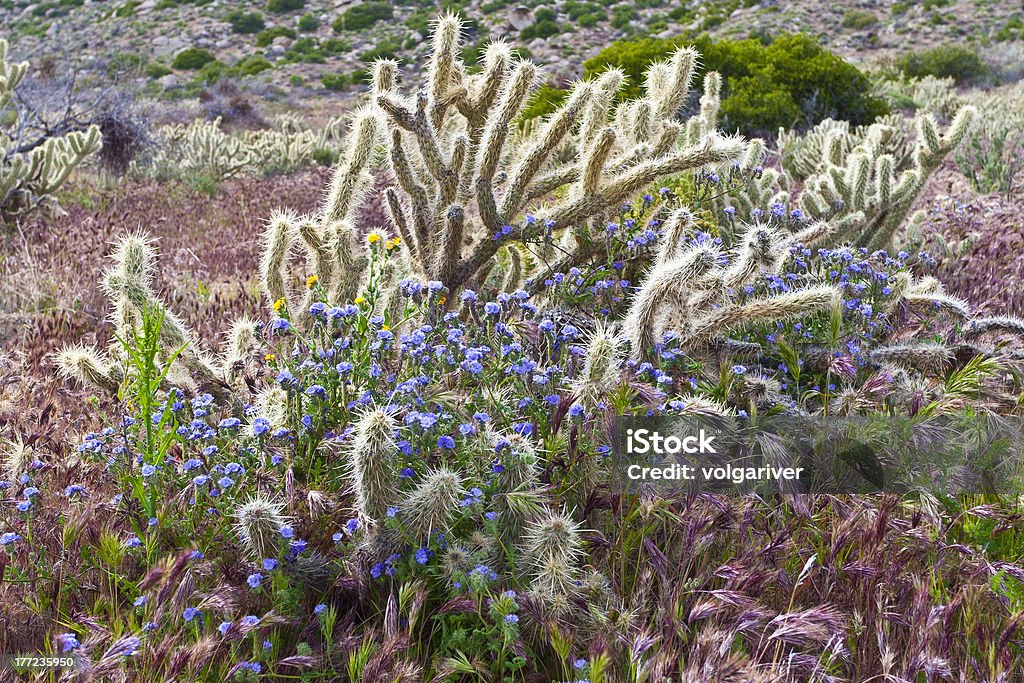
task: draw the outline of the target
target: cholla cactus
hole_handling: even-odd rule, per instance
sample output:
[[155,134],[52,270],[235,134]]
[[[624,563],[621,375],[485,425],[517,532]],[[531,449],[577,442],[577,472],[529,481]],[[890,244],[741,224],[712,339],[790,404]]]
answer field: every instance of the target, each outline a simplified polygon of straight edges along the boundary
[[872,124],[853,127],[848,122],[825,119],[804,134],[780,129],[778,133],[778,149],[782,168],[790,179],[802,181],[827,169],[829,163],[838,164],[840,159],[850,154],[857,147],[866,144],[879,153],[891,155],[897,170],[903,170],[911,164],[914,148],[904,127],[903,118],[900,114],[890,114],[880,118]]
[[359,416],[355,426],[355,437],[349,450],[348,469],[355,497],[356,508],[362,517],[369,522],[378,524],[384,519],[388,506],[393,504],[396,490],[397,474],[392,457],[397,448],[394,433],[398,425],[393,415],[383,408],[372,408]]
[[565,512],[548,512],[531,523],[524,534],[523,553],[532,581],[533,590],[550,601],[562,604],[566,597],[576,592],[579,573],[578,563],[583,554],[579,525]]
[[[101,136],[98,127],[90,126],[87,130],[71,132],[63,136],[47,138],[35,146],[26,145],[15,135],[0,130],[0,146],[3,150],[3,158],[0,162],[0,214],[7,216],[41,208],[52,213],[59,212],[59,207],[53,195],[66,181],[73,170],[101,148]],[[0,38],[0,111],[4,111],[14,92],[28,72],[28,62],[12,63],[7,60],[8,43]]]
[[295,321],[301,326],[307,317],[313,294],[309,287],[301,296],[288,291],[288,276],[287,263],[293,243],[301,242],[309,266],[307,274],[316,277],[317,285],[326,290],[331,301],[348,301],[354,297],[366,274],[369,257],[365,247],[358,238],[354,216],[361,199],[372,180],[368,170],[382,131],[379,112],[371,108],[364,108],[355,113],[344,153],[336,168],[323,205],[316,215],[300,216],[287,212],[280,212],[271,217],[265,235],[261,266],[262,286],[269,303],[278,310],[283,303],[298,314]]
[[623,359],[623,339],[612,329],[603,325],[598,325],[589,336],[584,347],[584,363],[579,375],[573,382],[573,388],[579,402],[588,410],[595,408],[597,404],[606,398],[619,382],[620,376],[620,364]]
[[629,340],[634,358],[645,358],[653,352],[659,329],[679,332],[681,344],[698,348],[706,346],[729,330],[746,323],[780,321],[832,308],[839,299],[839,291],[833,286],[812,286],[793,292],[737,303],[731,300],[728,293],[744,285],[762,272],[776,272],[783,262],[790,245],[797,241],[812,244],[830,234],[827,224],[815,224],[798,234],[787,236],[772,228],[754,225],[744,237],[728,268],[723,265],[731,259],[714,243],[706,240],[690,243],[681,250],[664,243],[662,248],[679,254],[672,258],[659,260],[636,293],[623,324],[625,337]]
[[878,249],[888,247],[906,221],[914,202],[928,178],[951,151],[959,145],[975,115],[974,107],[962,107],[944,134],[940,135],[934,118],[928,113],[919,113],[915,119],[916,141],[912,144],[901,117],[891,114],[870,125],[852,128],[845,122],[825,120],[803,135],[780,130],[778,143],[781,171],[761,168],[765,152],[762,142],[755,141],[736,169],[753,178],[745,187],[718,198],[713,203],[723,225],[732,225],[735,216],[754,223],[759,213],[771,207],[787,207],[812,220],[827,220],[832,226],[831,241]]
[[161,143],[155,155],[146,161],[146,166],[135,165],[135,172],[161,174],[198,174],[216,181],[221,181],[237,175],[265,172],[269,170],[287,172],[311,163],[318,152],[332,151],[340,146],[344,120],[337,116],[318,128],[305,127],[295,117],[282,117],[271,128],[235,133],[223,131],[220,117],[213,121],[195,120],[187,125],[171,124],[161,127],[157,133]]
[[431,533],[447,531],[450,520],[459,507],[459,503],[463,492],[462,478],[456,471],[443,467],[428,472],[403,505],[405,530],[417,541],[426,541]]
[[843,158],[830,151],[828,163],[823,171],[807,179],[798,201],[803,211],[812,217],[834,216],[833,224],[844,241],[874,250],[887,246],[905,219],[928,177],[963,138],[975,114],[974,108],[964,107],[956,116],[945,133],[940,136],[935,120],[930,114],[919,114],[916,120],[918,134],[913,167],[903,171],[897,178],[896,161],[892,155],[882,153],[883,140],[870,136]]
[[[462,23],[458,17],[449,14],[437,20],[425,88],[409,96],[399,90],[397,63],[382,59],[372,66],[372,95],[386,116],[388,156],[398,187],[386,189],[384,197],[416,275],[441,282],[453,292],[479,280],[506,242],[543,242],[551,239],[551,230],[574,230],[575,246],[568,260],[578,264],[600,247],[587,226],[652,182],[671,173],[736,159],[743,151],[742,140],[718,136],[709,126],[715,107],[708,101],[703,117],[684,127],[673,119],[685,101],[698,55],[692,50],[679,50],[670,61],[650,67],[643,98],[615,104],[623,73],[611,70],[596,80],[575,84],[565,103],[525,139],[510,136],[512,123],[519,117],[538,78],[538,68],[529,61],[515,59],[508,45],[498,40],[486,48],[480,74],[469,76],[460,57]],[[361,184],[341,173],[347,167],[357,176],[365,165],[351,164],[341,168],[333,184],[349,201]],[[575,154],[566,162],[556,152],[572,139]],[[342,214],[328,211],[330,222],[342,220]],[[370,132],[364,127],[356,126],[355,138]],[[541,207],[541,199],[557,197],[552,205]],[[358,279],[358,270],[347,269],[347,278]],[[368,153],[361,142],[349,148]]]
[[260,562],[266,558],[276,558],[282,542],[281,530],[287,525],[287,519],[282,513],[285,505],[261,498],[256,498],[242,505],[234,513],[235,521],[235,530],[251,561]]
[[161,142],[158,154],[151,162],[154,168],[162,170],[173,168],[177,172],[188,174],[197,174],[218,181],[224,180],[240,173],[254,163],[254,152],[240,139],[221,130],[221,120],[219,116],[215,121],[195,120],[187,125],[173,124],[162,127],[158,132]]
[[[209,392],[221,402],[235,395],[244,397],[244,384],[238,376],[238,371],[256,340],[256,323],[247,319],[239,321],[232,327],[224,357],[219,361],[199,348],[198,342],[182,321],[161,302],[152,288],[156,254],[148,238],[140,234],[128,234],[117,243],[112,254],[113,263],[104,274],[102,286],[111,304],[111,319],[118,339],[126,341],[131,340],[138,329],[146,312],[162,311],[162,323],[159,331],[160,363],[174,362],[167,378],[182,388]],[[78,379],[84,384],[115,393],[124,377],[124,369],[127,365],[124,350],[119,343],[111,343],[109,354],[94,348],[78,345],[65,348],[57,356],[58,371],[65,377]]]

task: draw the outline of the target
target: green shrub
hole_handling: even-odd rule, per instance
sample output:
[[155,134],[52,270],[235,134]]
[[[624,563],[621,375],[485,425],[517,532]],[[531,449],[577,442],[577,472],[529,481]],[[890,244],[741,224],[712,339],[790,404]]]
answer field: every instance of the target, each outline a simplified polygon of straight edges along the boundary
[[340,38],[332,37],[320,42],[320,49],[326,53],[332,55],[342,54],[351,50],[351,44],[347,41]]
[[142,4],[141,0],[131,0],[118,7],[114,12],[114,16],[121,18],[125,18],[133,16],[137,7]]
[[376,46],[368,50],[361,52],[359,56],[361,62],[368,65],[378,59],[397,59],[397,53],[401,46],[396,42],[392,40],[385,40]]
[[323,63],[325,60],[323,54],[314,38],[306,36],[296,39],[285,53],[284,59],[289,62],[312,63]]
[[165,65],[157,63],[151,63],[145,66],[143,73],[150,79],[157,79],[174,72]]
[[668,57],[679,45],[693,45],[703,56],[696,76],[699,84],[706,70],[718,71],[723,77],[722,127],[730,131],[736,130],[747,135],[776,131],[778,127],[809,127],[826,118],[844,119],[856,124],[868,123],[888,111],[884,101],[869,94],[871,90],[868,78],[854,66],[821,47],[813,38],[802,34],[780,36],[767,46],[755,39],[713,41],[706,33],[695,37],[685,36],[675,39],[652,39],[617,41],[584,64],[586,77],[592,77],[612,67],[622,67],[628,78],[621,97],[636,97],[641,91],[645,69],[650,63]]
[[611,25],[615,28],[621,30],[626,30],[630,28],[632,22],[637,16],[635,9],[630,4],[620,4],[612,8],[612,15]]
[[533,94],[528,105],[524,109],[522,115],[522,120],[527,120],[549,114],[553,112],[564,102],[566,95],[565,90],[547,85],[543,85],[536,90]]
[[342,91],[347,89],[351,84],[349,77],[344,74],[328,73],[321,76],[321,83],[327,90],[334,91]]
[[180,70],[198,70],[210,63],[216,61],[214,55],[207,50],[193,47],[185,49],[176,55],[172,63],[172,68]]
[[957,45],[945,45],[902,55],[896,59],[895,66],[908,77],[919,78],[930,75],[941,78],[951,77],[959,84],[972,83],[983,79],[988,73],[988,67],[973,50]]
[[307,32],[314,31],[319,28],[319,21],[313,13],[306,13],[300,17],[297,26],[300,31]]
[[230,12],[225,16],[225,20],[229,23],[234,33],[245,34],[253,34],[257,33],[265,28],[265,23],[262,16],[256,12],[244,12],[239,10],[235,10]]
[[561,30],[556,22],[552,20],[543,20],[529,26],[521,31],[520,36],[521,40],[528,41],[537,38],[547,38],[559,34]]
[[197,72],[196,80],[208,85],[213,85],[222,78],[231,75],[231,71],[229,67],[220,61],[214,60],[204,64]]
[[547,21],[557,21],[558,16],[557,11],[549,7],[540,7],[534,13],[534,18],[536,22]]
[[292,39],[296,39],[296,33],[292,29],[282,26],[274,26],[259,32],[256,36],[255,43],[256,47],[266,47],[272,44],[275,38],[283,36]]
[[371,0],[362,4],[351,7],[335,20],[332,27],[335,32],[352,31],[357,31],[369,28],[380,21],[392,19],[393,15],[392,5],[388,2],[377,0]]
[[233,70],[239,74],[244,76],[255,75],[269,69],[273,68],[271,63],[266,59],[257,55],[249,55],[240,60],[234,65]]
[[867,28],[875,25],[879,22],[876,15],[869,11],[856,9],[851,9],[845,12],[842,21],[842,26],[846,28],[858,30]]
[[305,0],[269,0],[267,6],[267,10],[272,13],[278,14],[282,14],[299,10],[305,8]]

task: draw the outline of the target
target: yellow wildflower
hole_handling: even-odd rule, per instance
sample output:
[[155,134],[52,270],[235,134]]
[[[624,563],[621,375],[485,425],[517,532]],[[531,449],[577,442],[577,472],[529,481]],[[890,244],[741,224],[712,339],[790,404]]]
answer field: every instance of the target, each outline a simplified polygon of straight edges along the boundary
[[306,279],[306,284],[307,288],[311,289],[315,284],[318,280],[318,275],[315,274],[310,276]]
[[443,306],[446,302],[447,301],[446,297],[443,295],[439,297],[438,301],[438,305],[439,305]]
[[285,305],[285,298],[280,298],[273,303],[273,308],[275,312],[279,312]]
[[381,236],[376,232],[372,232],[367,235],[367,240],[369,244],[373,244],[381,240]]
[[265,361],[270,362],[275,361],[276,359],[276,355],[272,353],[270,353],[265,355]]
[[357,296],[354,301],[357,305],[361,305],[361,304],[365,303],[365,298],[362,296]]

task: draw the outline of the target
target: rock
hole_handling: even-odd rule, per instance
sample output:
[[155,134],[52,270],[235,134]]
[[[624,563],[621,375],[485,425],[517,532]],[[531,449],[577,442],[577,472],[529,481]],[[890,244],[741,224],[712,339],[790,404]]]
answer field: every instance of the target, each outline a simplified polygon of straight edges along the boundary
[[177,87],[180,83],[179,77],[175,74],[168,74],[157,79],[157,83],[164,89],[171,89]]
[[518,6],[509,12],[508,19],[508,23],[510,27],[517,31],[521,31],[535,23],[535,19],[531,9],[524,6]]
[[279,36],[274,38],[272,42],[272,46],[280,46],[283,50],[287,50],[292,44],[292,40],[286,36]]
[[134,11],[137,14],[143,14],[151,11],[155,8],[156,4],[156,0],[143,0],[143,2],[136,7]]
[[285,54],[286,50],[282,45],[278,44],[272,44],[266,51],[268,56],[272,58],[277,58],[281,57]]

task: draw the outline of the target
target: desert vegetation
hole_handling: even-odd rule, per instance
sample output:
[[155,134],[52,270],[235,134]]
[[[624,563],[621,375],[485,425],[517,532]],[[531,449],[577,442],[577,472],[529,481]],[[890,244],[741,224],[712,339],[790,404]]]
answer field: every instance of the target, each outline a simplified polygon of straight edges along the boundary
[[[0,205],[0,653],[61,658],[56,669],[2,659],[0,681],[628,681],[1015,681],[1024,669],[1024,546],[1017,541],[1023,473],[1018,428],[1024,401],[1021,89],[1007,69],[956,49],[928,44],[874,64],[851,64],[808,33],[709,35],[755,7],[749,2],[696,11],[657,2],[538,4],[516,36],[487,38],[487,17],[507,9],[499,2],[459,11],[367,1],[330,14],[313,2],[274,0],[217,10],[230,37],[268,50],[241,54],[195,44],[162,61],[120,59],[104,75],[135,73],[130,105],[94,95],[104,80],[62,81],[0,49],[0,105],[4,105]],[[733,448],[771,463],[785,459],[783,424],[850,425],[872,457],[855,462],[859,488],[821,469],[807,488],[776,481],[750,489],[703,490],[620,485],[621,427],[637,420],[714,425]],[[609,27],[621,32],[575,63],[577,78],[553,79],[530,53],[559,34]],[[321,64],[330,70],[291,72],[294,92],[308,92],[307,76],[331,106],[284,114],[273,90],[257,103],[253,82]],[[835,24],[856,33],[908,15],[944,18],[956,3],[932,2],[926,8],[844,9]],[[995,439],[996,465],[966,447],[953,471],[908,459],[908,447],[935,453],[962,439]],[[105,21],[204,12],[206,3],[109,4]],[[390,36],[399,19],[424,32],[421,62],[400,59],[411,46]],[[47,126],[56,100],[77,112],[88,97],[104,109]],[[75,3],[44,3],[24,12],[53,21],[75,17]],[[653,16],[658,23],[695,22],[697,30],[666,36],[640,27]],[[1018,25],[1007,18],[992,41],[1013,43]],[[815,448],[840,437],[823,426]],[[354,51],[366,62],[337,68]]]

